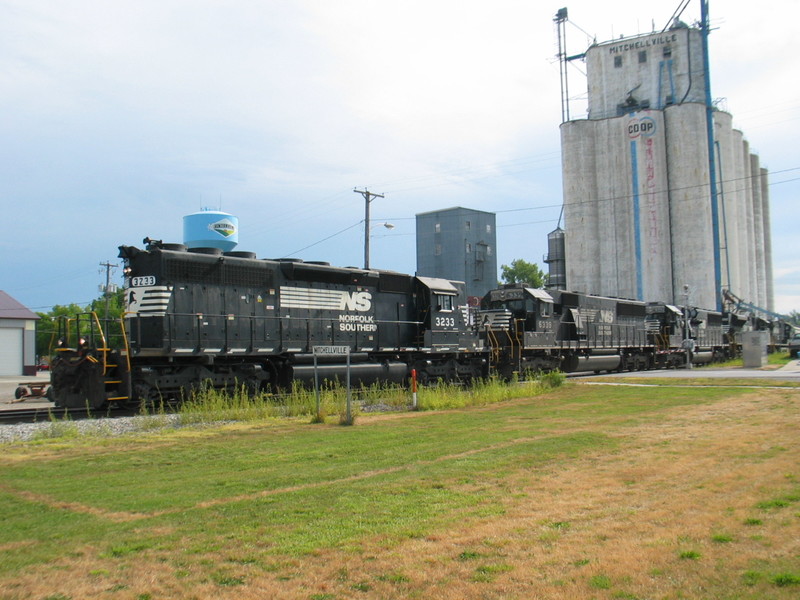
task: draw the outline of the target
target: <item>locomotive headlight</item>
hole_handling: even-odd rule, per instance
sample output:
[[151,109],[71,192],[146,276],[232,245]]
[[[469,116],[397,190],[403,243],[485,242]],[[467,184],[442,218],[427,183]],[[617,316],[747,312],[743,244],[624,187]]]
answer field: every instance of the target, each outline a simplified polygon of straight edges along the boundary
[[129,277],[130,276],[132,272],[132,268],[128,266],[126,266],[123,270],[123,274],[125,277]]

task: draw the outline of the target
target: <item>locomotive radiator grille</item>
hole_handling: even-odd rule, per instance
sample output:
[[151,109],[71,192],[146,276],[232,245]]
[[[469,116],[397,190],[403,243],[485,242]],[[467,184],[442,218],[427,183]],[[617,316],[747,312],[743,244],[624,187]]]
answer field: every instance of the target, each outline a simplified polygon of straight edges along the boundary
[[479,311],[478,316],[480,328],[484,330],[498,331],[511,329],[510,328],[512,313],[506,310],[499,310],[495,311]]

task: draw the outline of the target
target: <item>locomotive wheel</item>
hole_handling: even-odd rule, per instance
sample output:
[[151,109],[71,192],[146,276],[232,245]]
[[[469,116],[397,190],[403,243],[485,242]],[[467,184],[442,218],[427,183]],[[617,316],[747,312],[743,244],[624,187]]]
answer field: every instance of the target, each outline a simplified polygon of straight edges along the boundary
[[161,395],[156,388],[143,381],[137,381],[133,383],[134,397],[124,402],[123,405],[130,410],[147,409],[157,407],[162,400]]
[[248,377],[243,383],[246,392],[249,398],[253,398],[259,395],[262,390],[261,385],[261,381],[256,377]]

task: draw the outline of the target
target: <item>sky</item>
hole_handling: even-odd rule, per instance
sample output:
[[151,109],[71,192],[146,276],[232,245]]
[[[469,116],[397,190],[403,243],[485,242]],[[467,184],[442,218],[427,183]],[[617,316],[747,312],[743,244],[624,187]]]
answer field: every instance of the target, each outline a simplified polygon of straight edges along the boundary
[[[47,312],[53,304],[90,303],[105,280],[104,262],[119,265],[118,245],[141,245],[145,237],[181,243],[184,216],[204,208],[221,209],[239,218],[239,247],[263,258],[294,257],[363,267],[364,199],[354,188],[384,195],[371,203],[371,267],[410,273],[415,272],[415,213],[458,206],[497,213],[497,264],[521,258],[546,268],[547,234],[558,226],[562,199],[560,138],[561,98],[554,13],[565,4],[569,11],[568,52],[582,53],[589,44],[664,28],[681,1],[575,0],[550,4],[535,0],[403,0],[323,0],[0,0],[0,206],[11,226],[0,239],[0,288],[34,311]],[[711,96],[721,99],[769,173],[776,311],[800,310],[800,252],[797,245],[800,186],[800,80],[794,43],[800,10],[797,0],[773,0],[764,14],[746,0],[710,2]],[[586,81],[578,63],[570,67],[571,115],[579,118]],[[692,0],[680,18],[691,25],[700,18],[700,0]],[[116,268],[111,281],[122,284],[121,268]]]

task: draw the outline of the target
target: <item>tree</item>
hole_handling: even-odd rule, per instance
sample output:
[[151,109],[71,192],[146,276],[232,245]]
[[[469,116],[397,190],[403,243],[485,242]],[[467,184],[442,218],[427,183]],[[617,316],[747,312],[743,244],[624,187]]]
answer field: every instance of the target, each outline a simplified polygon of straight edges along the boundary
[[507,284],[516,283],[523,283],[535,288],[541,288],[544,284],[546,276],[537,264],[528,262],[522,259],[516,259],[511,262],[510,266],[506,265],[501,265],[501,275],[503,282]]

